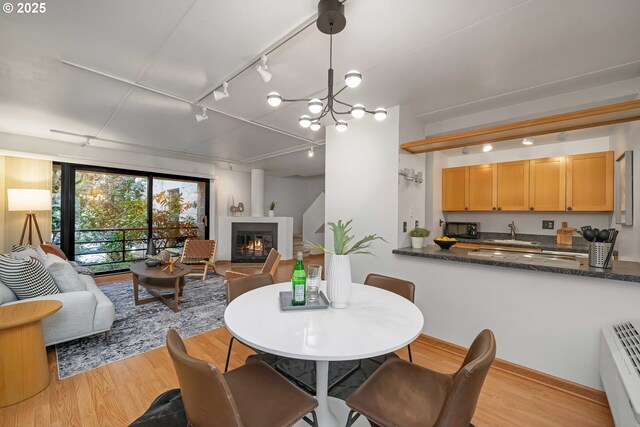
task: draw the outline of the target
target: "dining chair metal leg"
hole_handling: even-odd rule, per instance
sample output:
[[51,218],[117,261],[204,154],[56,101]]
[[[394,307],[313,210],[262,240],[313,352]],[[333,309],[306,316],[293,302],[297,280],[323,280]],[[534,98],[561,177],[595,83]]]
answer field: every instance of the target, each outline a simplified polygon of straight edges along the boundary
[[314,410],[312,411],[311,412],[312,420],[310,420],[307,416],[303,417],[303,421],[304,421],[308,424],[313,427],[318,427],[317,416],[315,410]]
[[345,427],[351,427],[355,421],[359,418],[361,414],[356,412],[355,410],[350,410],[349,415],[348,413],[347,423]]
[[229,362],[232,349],[233,342],[235,338],[235,337],[232,336],[229,342],[228,351],[225,366],[224,372],[227,372],[228,370]]
[[413,362],[412,357],[411,346],[409,345],[411,344],[407,345],[408,350],[409,360],[411,362]]

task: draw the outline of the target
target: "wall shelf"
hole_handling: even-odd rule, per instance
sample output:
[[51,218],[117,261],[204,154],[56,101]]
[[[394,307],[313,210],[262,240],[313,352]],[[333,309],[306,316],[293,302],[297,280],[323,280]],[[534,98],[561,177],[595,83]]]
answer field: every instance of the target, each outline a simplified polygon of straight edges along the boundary
[[640,100],[629,101],[528,120],[436,136],[401,144],[401,148],[410,153],[415,154],[497,142],[587,128],[602,126],[631,121],[640,120]]

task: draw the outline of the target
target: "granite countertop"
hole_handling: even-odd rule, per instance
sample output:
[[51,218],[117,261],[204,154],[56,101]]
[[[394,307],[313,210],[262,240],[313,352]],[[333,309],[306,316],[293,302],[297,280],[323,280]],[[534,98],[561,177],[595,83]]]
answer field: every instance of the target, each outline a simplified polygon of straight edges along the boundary
[[588,243],[585,239],[578,235],[574,236],[572,245],[560,245],[556,243],[556,235],[550,235],[517,234],[516,240],[536,242],[540,244],[536,245],[521,245],[506,243],[496,243],[488,241],[490,240],[507,240],[511,238],[509,233],[496,233],[480,232],[478,239],[455,238],[460,242],[465,243],[487,245],[499,247],[513,247],[539,249],[547,251],[575,252],[580,253],[588,253]]
[[397,255],[417,257],[465,263],[487,265],[506,268],[510,268],[534,271],[540,271],[561,274],[599,278],[601,279],[616,280],[640,283],[640,262],[618,261],[613,261],[613,269],[605,269],[589,267],[587,259],[582,259],[580,267],[563,267],[536,265],[513,261],[507,261],[489,258],[479,258],[468,255],[470,249],[458,248],[454,247],[449,250],[441,250],[437,245],[429,245],[421,249],[414,249],[410,247],[395,249],[392,252]]

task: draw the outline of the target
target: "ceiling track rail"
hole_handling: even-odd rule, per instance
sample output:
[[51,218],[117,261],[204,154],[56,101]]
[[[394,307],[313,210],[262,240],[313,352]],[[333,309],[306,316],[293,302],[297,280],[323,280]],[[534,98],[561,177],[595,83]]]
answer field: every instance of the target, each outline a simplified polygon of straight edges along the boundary
[[[174,94],[139,83],[129,79],[125,78],[93,68],[61,58],[60,60],[63,64],[113,80],[144,90],[163,96],[191,105],[196,105],[197,102]],[[283,130],[251,120],[215,109],[208,106],[204,106],[208,110],[221,115],[274,132],[302,141],[307,144],[322,145],[313,140],[307,139]]]

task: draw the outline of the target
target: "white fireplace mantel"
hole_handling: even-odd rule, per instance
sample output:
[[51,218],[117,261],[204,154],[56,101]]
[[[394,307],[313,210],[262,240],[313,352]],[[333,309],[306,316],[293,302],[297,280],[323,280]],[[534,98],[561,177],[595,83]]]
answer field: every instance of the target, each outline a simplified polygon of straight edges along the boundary
[[246,217],[220,216],[218,220],[217,232],[218,236],[217,242],[218,246],[217,251],[217,259],[227,261],[231,260],[231,233],[232,223],[278,223],[277,249],[282,255],[281,259],[286,260],[293,258],[293,217]]

